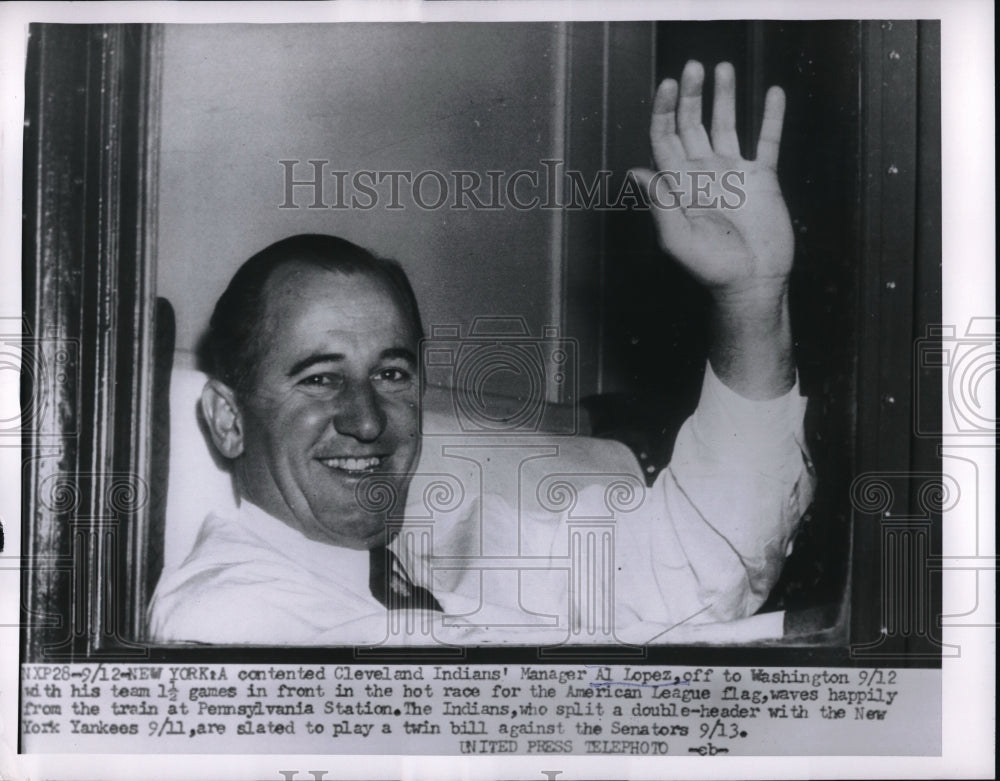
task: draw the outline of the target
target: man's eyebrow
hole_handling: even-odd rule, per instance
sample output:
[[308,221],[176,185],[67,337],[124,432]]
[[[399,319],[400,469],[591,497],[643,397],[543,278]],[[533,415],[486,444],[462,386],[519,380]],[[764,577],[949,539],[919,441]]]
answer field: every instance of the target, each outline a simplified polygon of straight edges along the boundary
[[322,353],[311,355],[295,363],[288,371],[287,376],[291,377],[312,366],[319,363],[336,362],[343,361],[346,357],[340,353]]
[[417,361],[415,353],[408,348],[402,347],[394,347],[381,351],[380,358],[384,360],[393,359],[401,359],[415,365]]
[[[314,365],[328,362],[335,363],[345,360],[345,355],[341,353],[317,353],[309,356],[297,362],[289,369],[287,376],[292,377]],[[379,356],[381,360],[401,359],[415,365],[417,361],[415,353],[407,347],[394,347],[382,351]]]

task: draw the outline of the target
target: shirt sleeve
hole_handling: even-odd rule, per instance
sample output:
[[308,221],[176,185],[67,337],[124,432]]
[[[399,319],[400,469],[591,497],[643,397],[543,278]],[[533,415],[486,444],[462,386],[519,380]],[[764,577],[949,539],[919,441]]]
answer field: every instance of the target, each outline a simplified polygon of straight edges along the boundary
[[728,621],[752,615],[763,603],[778,579],[800,519],[811,501],[814,479],[803,437],[803,418],[806,401],[799,393],[798,382],[786,395],[770,401],[749,401],[725,386],[707,365],[699,405],[678,433],[672,460],[650,489],[642,512],[622,517],[616,558],[619,564],[616,606],[620,627],[631,622],[654,622],[667,626]]

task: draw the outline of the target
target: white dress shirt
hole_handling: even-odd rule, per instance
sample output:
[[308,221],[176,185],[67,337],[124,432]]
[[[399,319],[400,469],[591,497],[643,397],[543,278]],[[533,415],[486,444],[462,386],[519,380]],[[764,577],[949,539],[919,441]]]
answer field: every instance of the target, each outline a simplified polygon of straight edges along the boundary
[[[369,554],[315,542],[245,500],[236,513],[208,514],[190,556],[177,568],[163,573],[149,608],[149,631],[152,641],[279,645],[662,643],[691,641],[705,627],[752,616],[765,600],[778,577],[796,529],[812,495],[813,477],[801,434],[805,403],[796,386],[786,395],[764,403],[747,400],[727,388],[708,367],[697,411],[681,426],[670,463],[648,490],[634,474],[564,474],[547,471],[544,458],[525,458],[516,478],[497,491],[485,484],[452,506],[429,513],[420,492],[411,488],[406,521],[392,546],[413,581],[432,590],[444,613],[389,612],[369,591]],[[766,632],[781,634],[772,621]]]

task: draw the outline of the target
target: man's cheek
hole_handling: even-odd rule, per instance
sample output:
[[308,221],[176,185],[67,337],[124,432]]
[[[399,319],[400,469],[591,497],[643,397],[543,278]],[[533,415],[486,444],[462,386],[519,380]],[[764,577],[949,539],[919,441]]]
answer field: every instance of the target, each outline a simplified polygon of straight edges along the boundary
[[394,431],[401,437],[409,438],[417,436],[419,429],[419,405],[416,396],[408,396],[398,399],[395,403],[388,407],[387,411]]
[[410,463],[411,465],[416,462],[420,449],[419,426],[413,425],[398,430],[396,448]]
[[309,442],[302,444],[310,444],[317,436],[321,434],[330,423],[332,415],[332,409],[330,403],[314,399],[293,405],[286,405],[279,415],[275,415],[273,423],[280,433],[287,435],[292,434],[298,437],[308,435]]

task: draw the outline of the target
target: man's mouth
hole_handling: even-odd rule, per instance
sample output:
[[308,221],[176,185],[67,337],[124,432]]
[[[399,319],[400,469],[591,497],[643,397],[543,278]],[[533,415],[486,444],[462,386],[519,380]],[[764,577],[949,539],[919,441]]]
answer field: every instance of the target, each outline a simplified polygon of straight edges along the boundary
[[323,458],[318,460],[329,468],[334,469],[352,475],[361,475],[373,472],[381,465],[385,458],[384,456],[370,456],[366,457],[343,457]]

